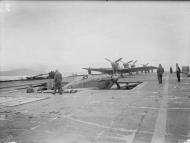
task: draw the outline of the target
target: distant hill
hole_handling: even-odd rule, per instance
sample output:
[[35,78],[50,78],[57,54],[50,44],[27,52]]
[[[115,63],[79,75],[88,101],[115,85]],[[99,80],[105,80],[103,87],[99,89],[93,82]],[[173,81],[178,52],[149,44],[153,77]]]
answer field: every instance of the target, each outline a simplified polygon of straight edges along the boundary
[[39,70],[35,70],[23,68],[19,68],[21,69],[17,69],[5,71],[0,71],[0,76],[17,76],[32,75],[36,75],[45,73],[45,71]]

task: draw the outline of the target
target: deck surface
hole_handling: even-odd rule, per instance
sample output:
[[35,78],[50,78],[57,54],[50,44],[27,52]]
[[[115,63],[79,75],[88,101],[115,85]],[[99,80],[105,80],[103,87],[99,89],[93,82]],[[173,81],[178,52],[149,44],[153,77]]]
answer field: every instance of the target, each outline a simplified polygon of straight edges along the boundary
[[[178,83],[175,74],[165,74],[163,78],[163,84],[159,85],[155,73],[145,73],[123,79],[120,81],[143,81],[143,83],[131,90],[97,90],[85,89],[73,94],[54,95],[46,93],[37,93],[27,94],[23,91],[11,92],[0,91],[0,99],[4,99],[0,103],[0,142],[31,143],[165,143],[185,143],[190,137],[190,78],[183,76],[182,81]],[[38,98],[41,99],[48,98],[44,100],[39,100],[15,106],[10,106],[6,105],[12,98],[25,99],[30,100]]]

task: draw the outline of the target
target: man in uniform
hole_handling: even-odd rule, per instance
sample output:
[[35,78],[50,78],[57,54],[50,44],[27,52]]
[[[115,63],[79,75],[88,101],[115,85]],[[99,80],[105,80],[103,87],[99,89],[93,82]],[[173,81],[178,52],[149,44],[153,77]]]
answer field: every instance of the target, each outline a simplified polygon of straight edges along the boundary
[[91,68],[89,66],[88,73],[90,76],[91,74]]
[[164,70],[162,66],[161,65],[160,63],[159,66],[157,70],[157,75],[159,83],[160,84],[162,84],[162,76],[164,72]]
[[178,81],[179,83],[180,81],[180,75],[181,71],[178,65],[178,63],[176,63],[176,73]]
[[174,73],[173,72],[172,67],[170,67],[170,74]]
[[54,78],[54,93],[53,94],[57,93],[56,92],[57,89],[60,95],[61,94],[63,93],[62,86],[62,74],[57,70],[56,70]]

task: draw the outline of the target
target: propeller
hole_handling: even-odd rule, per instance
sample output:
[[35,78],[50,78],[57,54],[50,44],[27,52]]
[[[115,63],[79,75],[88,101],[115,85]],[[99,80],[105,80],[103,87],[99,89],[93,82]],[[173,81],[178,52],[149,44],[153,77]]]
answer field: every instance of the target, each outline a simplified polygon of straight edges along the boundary
[[104,59],[108,61],[111,63],[117,63],[123,59],[121,58],[120,58],[115,61],[111,61],[110,59],[106,58]]
[[111,64],[113,70],[113,74],[117,73],[117,71],[119,67],[119,63],[118,62],[123,59],[121,58],[120,58],[115,61],[114,62],[109,59],[105,58],[105,60],[109,61]]

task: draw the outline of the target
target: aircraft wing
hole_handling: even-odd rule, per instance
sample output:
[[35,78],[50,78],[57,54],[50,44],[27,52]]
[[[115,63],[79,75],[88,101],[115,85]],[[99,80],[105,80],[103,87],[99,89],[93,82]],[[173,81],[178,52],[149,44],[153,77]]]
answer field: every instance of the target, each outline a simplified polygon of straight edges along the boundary
[[[129,68],[119,69],[118,72],[121,73],[127,73],[140,71],[149,70],[157,69],[157,67],[152,66],[149,66],[145,67],[141,67]],[[95,71],[107,74],[113,74],[113,72],[112,68],[91,68],[90,67],[91,71]],[[81,69],[89,70],[89,68],[83,68]]]
[[[95,71],[107,74],[112,74],[113,72],[112,68],[90,68],[91,71]],[[83,68],[81,69],[89,70],[89,68]]]
[[152,66],[148,66],[146,67],[142,67],[128,68],[120,69],[119,72],[124,73],[136,72],[140,71],[149,70],[157,69],[157,67]]

